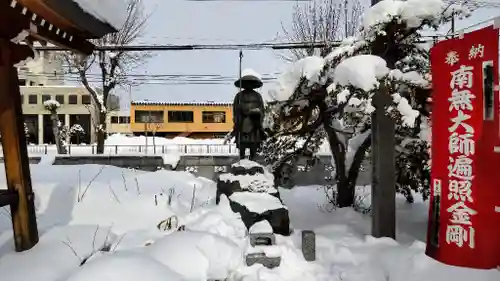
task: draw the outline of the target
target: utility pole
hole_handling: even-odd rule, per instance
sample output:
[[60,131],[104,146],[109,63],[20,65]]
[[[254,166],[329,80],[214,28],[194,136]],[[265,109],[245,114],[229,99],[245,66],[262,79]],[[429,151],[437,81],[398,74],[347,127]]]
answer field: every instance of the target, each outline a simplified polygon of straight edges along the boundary
[[343,36],[347,38],[349,36],[348,31],[348,0],[345,0],[344,5],[344,9],[345,17],[344,22],[345,20],[345,36]]
[[[391,117],[386,115],[386,107],[391,104],[392,100],[387,88],[382,84],[373,99],[373,103],[375,110],[372,116],[372,190],[372,236],[377,237],[386,237],[395,238],[395,226],[396,222],[395,205],[396,182],[395,179],[395,124]],[[376,53],[374,49],[371,54],[380,56],[385,59],[389,54]],[[371,0],[372,6],[377,4],[381,0]],[[375,44],[380,44],[377,39]]]

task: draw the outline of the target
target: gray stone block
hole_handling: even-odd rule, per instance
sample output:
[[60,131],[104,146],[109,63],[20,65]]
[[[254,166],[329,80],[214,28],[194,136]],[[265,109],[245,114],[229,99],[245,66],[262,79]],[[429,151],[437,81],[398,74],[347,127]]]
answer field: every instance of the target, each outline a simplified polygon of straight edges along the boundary
[[302,233],[302,252],[304,257],[306,261],[314,261],[316,258],[316,243],[315,234],[313,231],[309,230],[303,230]]
[[251,253],[253,254],[248,254],[246,257],[246,262],[247,266],[251,266],[254,264],[261,264],[266,267],[270,269],[274,268],[279,266],[281,262],[281,257],[268,257],[263,253]]
[[250,233],[249,235],[250,243],[252,247],[257,246],[262,246],[262,245],[266,246],[275,245],[276,241],[275,240],[275,235],[272,233]]

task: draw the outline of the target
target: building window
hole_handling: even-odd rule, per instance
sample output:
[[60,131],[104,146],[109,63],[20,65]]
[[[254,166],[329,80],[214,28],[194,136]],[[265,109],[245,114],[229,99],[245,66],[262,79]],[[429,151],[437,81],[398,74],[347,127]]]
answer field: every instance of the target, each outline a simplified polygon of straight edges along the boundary
[[90,105],[91,104],[91,100],[90,95],[83,95],[81,96],[82,102],[82,104],[86,105]]
[[224,111],[203,111],[202,114],[202,122],[205,123],[225,123],[226,121],[226,115]]
[[75,105],[78,103],[78,96],[76,95],[69,95],[68,98],[68,104]]
[[163,123],[164,121],[164,112],[162,111],[154,111],[140,110],[136,110],[135,113],[135,122],[138,123]]
[[24,104],[25,101],[23,100],[25,100],[25,96],[21,94],[21,104]]
[[42,95],[42,103],[51,99],[51,96],[49,95]]
[[111,119],[111,123],[114,124],[118,124],[119,122],[119,120],[117,116],[112,116]]
[[55,98],[56,101],[60,104],[64,104],[64,95],[56,95]]
[[29,82],[30,86],[34,86],[37,84],[33,81],[31,81]]
[[38,103],[38,99],[37,95],[31,94],[28,97],[28,102],[29,104],[33,104],[33,105]]
[[130,117],[128,116],[120,116],[119,119],[119,123],[122,124],[129,124],[130,122]]
[[19,86],[26,86],[26,80],[24,79],[19,79]]
[[168,122],[173,123],[190,123],[194,122],[194,116],[193,111],[168,111]]

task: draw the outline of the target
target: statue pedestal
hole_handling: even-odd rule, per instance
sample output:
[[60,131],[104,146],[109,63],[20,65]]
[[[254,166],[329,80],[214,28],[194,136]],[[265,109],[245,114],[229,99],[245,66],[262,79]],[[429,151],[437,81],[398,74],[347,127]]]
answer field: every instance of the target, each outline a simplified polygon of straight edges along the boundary
[[256,223],[263,220],[268,221],[272,228],[272,232],[286,236],[290,235],[290,222],[287,208],[283,204],[280,198],[278,190],[274,186],[274,176],[261,165],[255,162],[243,159],[233,164],[230,169],[229,173],[220,174],[217,183],[216,203],[219,203],[221,194],[226,195],[229,200],[231,208],[234,212],[240,213],[242,220],[248,230]]

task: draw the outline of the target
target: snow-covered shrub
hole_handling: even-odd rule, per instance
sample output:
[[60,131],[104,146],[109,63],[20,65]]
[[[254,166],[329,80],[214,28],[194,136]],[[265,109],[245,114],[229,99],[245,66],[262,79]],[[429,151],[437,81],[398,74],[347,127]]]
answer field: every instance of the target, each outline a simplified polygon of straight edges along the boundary
[[50,100],[45,101],[43,104],[46,110],[50,111],[51,112],[57,111],[57,109],[59,109],[61,105],[60,104],[58,101],[50,99]]
[[312,156],[326,138],[332,152],[335,169],[334,177],[337,187],[336,201],[340,207],[352,205],[355,199],[355,186],[361,164],[370,153],[371,141],[371,115],[375,109],[372,99],[376,93],[381,93],[380,98],[387,100],[386,113],[396,122],[396,147],[398,166],[398,189],[404,193],[411,189],[428,194],[428,140],[421,137],[422,124],[426,123],[426,103],[431,94],[429,66],[429,44],[423,43],[422,30],[429,27],[434,28],[451,20],[451,15],[466,16],[468,12],[456,5],[452,7],[439,0],[383,0],[366,11],[359,29],[359,35],[343,40],[341,44],[325,57],[307,57],[295,63],[280,79],[281,85],[274,95],[276,100],[271,104],[270,116],[273,120],[270,127],[271,136],[265,144],[266,160],[277,169],[286,161],[293,162],[297,155]]

